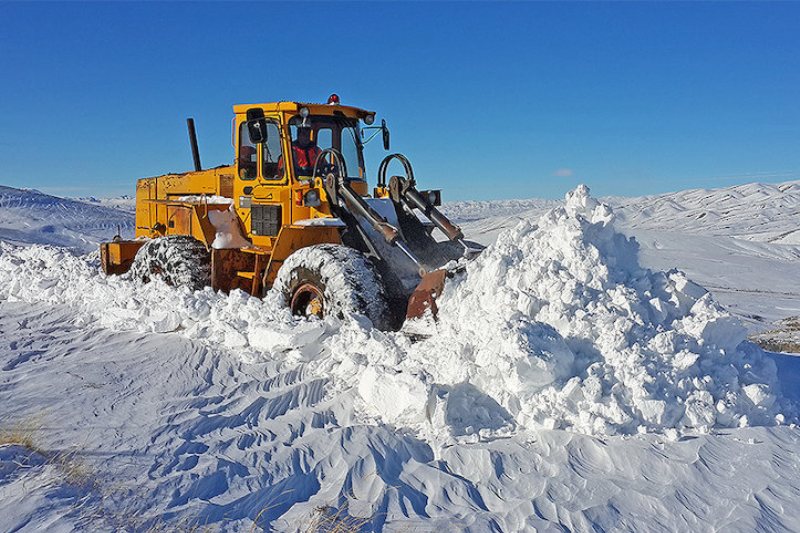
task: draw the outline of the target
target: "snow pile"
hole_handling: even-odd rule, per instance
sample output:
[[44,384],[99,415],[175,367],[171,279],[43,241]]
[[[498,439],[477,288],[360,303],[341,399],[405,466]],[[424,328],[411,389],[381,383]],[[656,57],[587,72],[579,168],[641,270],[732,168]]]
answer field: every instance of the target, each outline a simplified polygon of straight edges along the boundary
[[418,342],[401,333],[384,333],[370,327],[369,320],[359,318],[343,322],[295,319],[272,293],[263,301],[236,291],[230,294],[170,288],[159,282],[142,285],[99,273],[97,256],[77,257],[62,249],[38,246],[20,248],[0,243],[0,299],[72,305],[79,310],[81,319],[115,329],[166,332],[176,331],[199,341],[229,347],[244,357],[286,360],[303,364],[310,374],[332,379],[327,393],[354,395],[360,414],[414,429],[433,440],[472,439],[543,427],[606,435],[658,431],[673,436],[725,427],[777,424],[794,415],[791,407],[781,398],[774,364],[760,349],[744,340],[744,329],[712,300],[708,293],[679,272],[650,272],[637,265],[637,243],[614,231],[612,209],[593,200],[584,186],[568,194],[566,205],[547,212],[536,224],[526,220],[505,233],[448,286],[439,301],[439,322],[426,325],[432,336]]
[[[99,253],[79,257],[64,249],[46,246],[18,247],[0,242],[0,300],[65,304],[74,306],[84,313],[77,318],[119,331],[136,331],[161,333],[181,331],[186,337],[236,349],[250,345],[247,335],[261,338],[260,327],[268,324],[272,338],[292,339],[301,334],[304,326],[296,327],[288,311],[272,300],[265,302],[236,290],[228,295],[214,292],[209,288],[193,292],[185,288],[175,289],[158,280],[143,285],[120,276],[105,276],[99,269]],[[262,344],[254,343],[255,348],[262,348]]]
[[[745,341],[745,329],[713,301],[709,293],[677,271],[653,273],[638,266],[636,242],[614,231],[612,209],[590,197],[584,185],[567,195],[566,205],[547,212],[535,225],[528,220],[501,234],[495,244],[467,266],[466,275],[448,285],[439,302],[440,312],[435,336],[412,347],[401,367],[424,375],[427,382],[452,386],[468,383],[500,405],[517,424],[528,427],[564,428],[594,434],[668,431],[672,434],[722,427],[772,424],[784,421],[777,402],[778,386],[775,364],[757,347]],[[457,416],[470,417],[466,409]]]
[[232,204],[233,202],[232,198],[215,195],[204,195],[188,195],[171,198],[169,199],[179,202],[204,204],[213,205],[225,205]]
[[252,245],[244,236],[241,231],[238,217],[234,210],[232,203],[228,210],[221,210],[213,209],[208,211],[209,220],[214,227],[216,231],[215,239],[212,243],[212,248],[217,249],[223,249],[242,248]]

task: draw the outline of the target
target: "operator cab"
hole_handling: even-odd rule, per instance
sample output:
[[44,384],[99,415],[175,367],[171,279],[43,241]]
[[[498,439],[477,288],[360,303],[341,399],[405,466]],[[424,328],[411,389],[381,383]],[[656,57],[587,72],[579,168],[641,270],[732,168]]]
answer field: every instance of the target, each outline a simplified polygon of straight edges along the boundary
[[384,147],[388,138],[385,122],[378,126],[372,126],[376,113],[355,107],[341,105],[337,96],[333,95],[326,103],[277,102],[234,106],[235,115],[232,134],[235,151],[235,179],[233,185],[233,202],[245,232],[255,246],[271,250],[282,227],[319,217],[331,217],[330,206],[326,199],[323,182],[329,174],[344,177],[361,196],[368,196],[363,151],[363,146],[380,132],[373,132],[365,139],[363,135],[371,130],[384,131]]
[[294,163],[295,175],[298,179],[308,179],[321,176],[329,172],[339,170],[330,153],[322,155],[323,150],[334,149],[342,155],[344,167],[341,171],[350,179],[364,179],[365,174],[361,139],[358,119],[335,114],[333,115],[296,115],[289,120],[289,125]]
[[[329,99],[327,104],[310,104],[294,102],[285,102],[234,106],[235,117],[233,137],[236,154],[237,177],[242,180],[266,181],[274,184],[313,180],[332,171],[339,171],[335,156],[329,152],[320,158],[321,153],[327,150],[334,150],[341,155],[343,169],[350,180],[366,180],[363,153],[363,146],[373,138],[377,132],[364,139],[364,133],[368,130],[382,130],[385,147],[388,151],[388,130],[384,122],[379,126],[372,126],[376,113],[353,107],[340,105],[338,96],[334,94]],[[292,165],[284,165],[284,159],[292,160]]]

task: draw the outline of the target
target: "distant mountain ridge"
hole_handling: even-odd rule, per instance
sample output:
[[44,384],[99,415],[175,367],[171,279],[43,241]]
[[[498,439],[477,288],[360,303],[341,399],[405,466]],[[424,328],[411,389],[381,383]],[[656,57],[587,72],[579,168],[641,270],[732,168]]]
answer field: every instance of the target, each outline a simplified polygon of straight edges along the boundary
[[[692,189],[656,195],[633,197],[612,196],[598,198],[613,207],[620,227],[635,229],[679,231],[696,235],[733,237],[752,241],[779,244],[800,244],[800,180],[775,184],[753,183],[715,189]],[[500,230],[513,226],[521,219],[536,218],[546,210],[561,204],[560,200],[531,199],[450,202],[443,205],[442,210],[456,221],[480,235],[487,235],[483,240],[492,241]]]
[[119,230],[123,236],[132,237],[134,226],[134,218],[132,210],[94,204],[83,201],[49,195],[33,189],[19,189],[0,185],[0,240],[18,244],[50,244],[66,247],[82,253],[96,250],[98,243],[114,236]]
[[800,244],[800,180],[774,184],[753,183],[718,189],[694,189],[659,195],[630,198],[617,198],[611,199],[621,223],[630,228],[665,229],[709,236],[732,236],[748,240],[781,244]]
[[108,207],[125,211],[135,212],[135,197],[128,195],[123,195],[116,197],[105,198],[89,197],[81,197],[69,198],[75,200],[92,205],[99,205],[104,207]]

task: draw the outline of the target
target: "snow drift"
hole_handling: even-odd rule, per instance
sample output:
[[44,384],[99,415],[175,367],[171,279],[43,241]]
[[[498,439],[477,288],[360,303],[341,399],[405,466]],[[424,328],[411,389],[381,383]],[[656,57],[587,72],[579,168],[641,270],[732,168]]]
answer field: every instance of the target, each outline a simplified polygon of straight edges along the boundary
[[114,329],[181,333],[193,339],[234,349],[244,357],[285,359],[305,362],[309,372],[334,378],[329,393],[357,390],[359,411],[365,419],[376,417],[388,423],[410,427],[431,441],[472,440],[544,427],[601,435],[659,432],[672,436],[724,427],[777,424],[795,415],[792,407],[781,398],[774,363],[758,348],[744,340],[744,329],[711,299],[710,295],[679,272],[651,272],[638,266],[636,243],[613,230],[613,210],[591,198],[584,186],[568,194],[566,205],[547,212],[535,223],[527,219],[504,234],[448,286],[440,301],[440,321],[415,324],[432,335],[416,343],[405,334],[377,332],[363,316],[341,323],[294,319],[272,294],[263,301],[235,291],[231,295],[174,289],[157,282],[142,286],[119,277],[100,274],[96,255],[78,257],[63,249],[41,246],[22,248],[0,243],[0,299],[71,304],[84,318]]

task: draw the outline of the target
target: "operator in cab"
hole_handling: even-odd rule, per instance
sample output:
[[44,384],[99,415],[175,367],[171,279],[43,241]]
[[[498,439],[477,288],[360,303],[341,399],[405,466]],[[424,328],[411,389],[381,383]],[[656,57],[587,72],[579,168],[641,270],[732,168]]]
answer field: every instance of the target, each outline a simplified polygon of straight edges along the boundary
[[[311,137],[312,129],[309,125],[303,124],[297,127],[296,139],[292,140],[292,153],[295,171],[295,176],[312,176],[317,158],[322,151]],[[281,156],[278,167],[280,172],[282,172],[283,166],[283,159]]]
[[256,178],[257,168],[256,156],[257,152],[255,146],[246,145],[240,146],[239,161],[239,170],[240,178],[248,180]]
[[321,151],[314,140],[311,139],[311,133],[312,129],[309,127],[299,127],[297,130],[297,137],[292,144],[292,149],[296,175],[301,176],[311,176],[314,169],[314,165]]

